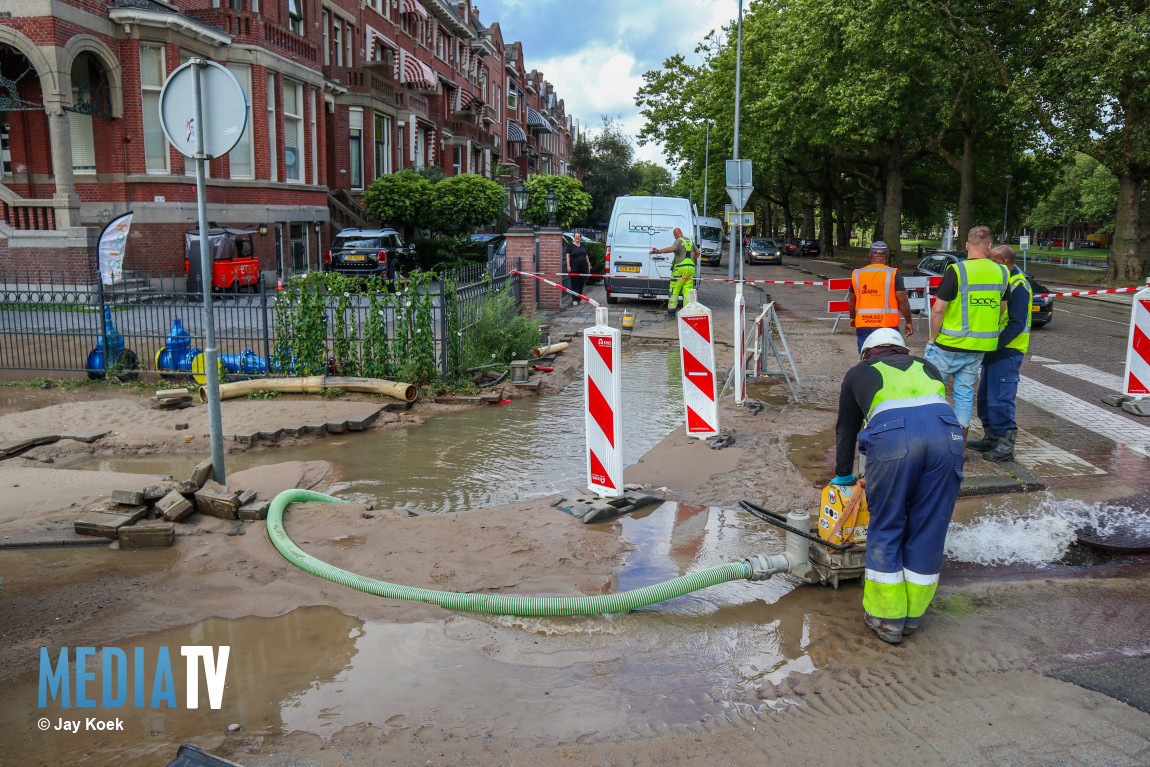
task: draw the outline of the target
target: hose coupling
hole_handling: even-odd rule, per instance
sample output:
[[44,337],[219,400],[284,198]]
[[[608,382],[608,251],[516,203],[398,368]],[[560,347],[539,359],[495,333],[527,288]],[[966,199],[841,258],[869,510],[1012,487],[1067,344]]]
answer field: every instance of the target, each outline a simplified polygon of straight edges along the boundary
[[748,581],[763,581],[768,579],[776,573],[789,571],[789,563],[785,555],[773,555],[759,554],[743,560],[750,570]]

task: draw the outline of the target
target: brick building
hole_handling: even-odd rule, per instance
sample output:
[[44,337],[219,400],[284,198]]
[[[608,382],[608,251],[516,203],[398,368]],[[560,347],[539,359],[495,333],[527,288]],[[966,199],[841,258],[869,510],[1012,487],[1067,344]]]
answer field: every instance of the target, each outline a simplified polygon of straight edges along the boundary
[[0,271],[39,269],[91,278],[95,262],[95,242],[104,223],[125,211],[135,212],[125,268],[154,273],[183,272],[184,232],[196,226],[194,166],[166,142],[158,118],[159,93],[168,74],[195,55],[222,63],[236,76],[249,100],[248,130],[229,156],[209,162],[208,219],[215,225],[268,230],[255,240],[263,271],[283,274],[317,268],[324,245],[341,227],[367,224],[359,197],[377,176],[401,169],[437,166],[447,174],[477,173],[508,184],[537,172],[565,173],[579,127],[539,72],[525,72],[520,42],[505,46],[499,24],[483,25],[467,0],[115,0],[22,0],[0,14]]

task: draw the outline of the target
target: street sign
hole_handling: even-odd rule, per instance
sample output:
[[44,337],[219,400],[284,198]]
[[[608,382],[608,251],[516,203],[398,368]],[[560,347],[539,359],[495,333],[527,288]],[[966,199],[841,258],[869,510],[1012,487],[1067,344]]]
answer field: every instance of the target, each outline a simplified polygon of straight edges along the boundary
[[738,226],[745,227],[750,227],[754,226],[754,212],[727,212],[727,224],[732,227]]
[[227,154],[239,141],[247,128],[249,106],[241,86],[233,74],[218,63],[200,60],[200,88],[203,95],[201,125],[197,126],[194,81],[196,69],[190,61],[175,69],[165,82],[160,97],[160,118],[162,127],[171,145],[187,157],[195,157],[197,149],[197,133],[202,134],[204,155],[208,160]]
[[1030,245],[1030,236],[1019,236],[1019,245],[1021,250],[1025,251],[1029,249]]
[[735,207],[740,210],[744,208],[754,188],[752,184],[752,167],[750,158],[737,160],[731,159],[725,161],[726,177],[726,189]]

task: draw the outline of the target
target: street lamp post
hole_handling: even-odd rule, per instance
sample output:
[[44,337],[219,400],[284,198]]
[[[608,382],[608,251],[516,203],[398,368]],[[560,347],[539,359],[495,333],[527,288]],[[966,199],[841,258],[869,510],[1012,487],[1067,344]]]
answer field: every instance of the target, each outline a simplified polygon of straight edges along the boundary
[[523,213],[528,204],[530,192],[521,182],[517,182],[512,189],[512,198],[515,209],[516,222],[517,226],[524,226]]
[[708,120],[706,127],[705,165],[704,170],[704,185],[703,216],[707,217],[708,185],[709,157],[709,136],[710,120]]
[[1004,216],[1002,239],[1002,244],[1006,244],[1007,225],[1007,221],[1009,205],[1009,191],[1012,178],[1012,174],[1007,174],[1005,178],[1007,182],[1005,199]]
[[[735,96],[733,148],[733,160],[739,160],[740,104],[741,87],[741,60],[743,0],[739,0],[738,7]],[[728,279],[734,279],[735,273],[735,249],[737,244],[741,247],[742,226],[739,226],[739,237],[732,236],[730,244],[730,250],[728,272]],[[743,269],[741,259],[739,265],[740,280],[742,277]]]
[[545,197],[545,209],[549,218],[548,226],[552,228],[556,227],[556,216],[558,205],[558,197],[553,188],[550,189]]

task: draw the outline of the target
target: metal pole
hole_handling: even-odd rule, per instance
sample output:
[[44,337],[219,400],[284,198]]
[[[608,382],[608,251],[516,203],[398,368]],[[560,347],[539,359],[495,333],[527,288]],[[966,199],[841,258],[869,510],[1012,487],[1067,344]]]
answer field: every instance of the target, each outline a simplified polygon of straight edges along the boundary
[[[733,159],[739,160],[740,100],[741,66],[741,28],[743,5],[743,0],[739,0],[737,30],[737,45],[734,122]],[[734,279],[735,273],[735,263],[736,243],[733,234],[730,249],[728,279]],[[741,281],[743,274],[741,261],[739,271]],[[739,226],[739,237],[742,237],[742,227]],[[740,182],[744,181],[740,178]]]
[[1002,239],[1002,244],[1006,244],[1007,228],[1007,221],[1009,205],[1009,191],[1012,175],[1008,174],[1005,177],[1007,181],[1005,201],[1004,216]]
[[196,148],[195,156],[198,224],[199,229],[202,283],[206,340],[205,352],[210,440],[214,480],[221,484],[226,484],[226,476],[222,438],[222,422],[219,387],[218,354],[216,347],[212,295],[212,263],[208,236],[205,179],[205,161],[203,134],[203,107],[200,74],[204,61],[200,59],[192,59],[194,112],[195,116]]
[[703,216],[707,217],[708,185],[709,157],[709,132],[710,122],[708,119],[706,127],[706,141],[705,156],[704,179],[704,187]]

